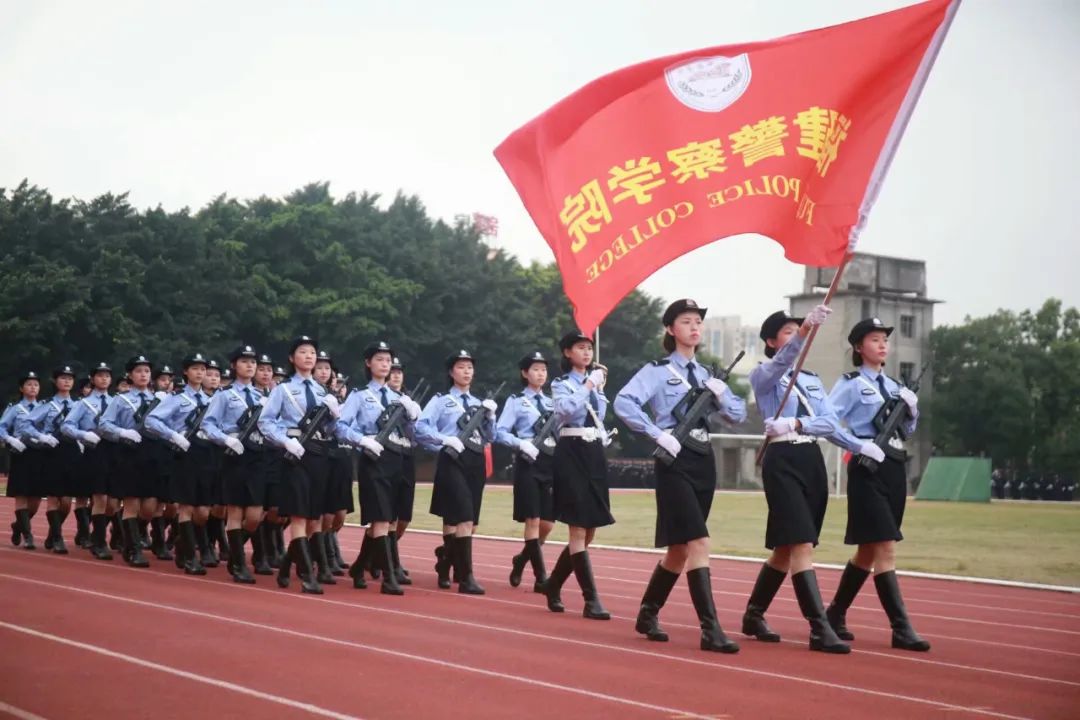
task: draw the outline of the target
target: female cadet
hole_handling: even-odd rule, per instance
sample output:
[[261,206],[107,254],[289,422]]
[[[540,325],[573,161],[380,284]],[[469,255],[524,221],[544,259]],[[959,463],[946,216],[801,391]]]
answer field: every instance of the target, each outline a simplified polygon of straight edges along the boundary
[[54,370],[52,376],[56,394],[49,401],[40,403],[31,414],[31,425],[40,434],[38,438],[49,437],[58,442],[42,452],[41,476],[43,481],[40,491],[47,497],[47,516],[49,529],[44,546],[57,554],[69,554],[62,535],[62,525],[70,511],[75,474],[81,458],[81,451],[78,444],[60,432],[61,426],[75,403],[70,393],[75,381],[74,372],[70,366],[65,365]]
[[[381,593],[403,595],[394,561],[390,536],[398,485],[402,482],[403,457],[401,441],[413,433],[414,425],[420,414],[420,407],[412,400],[391,390],[387,384],[393,352],[385,341],[368,346],[364,351],[365,373],[369,381],[364,388],[352,393],[343,405],[336,427],[337,436],[359,450],[359,486],[362,517],[361,523],[370,527],[370,539],[365,542],[350,572],[354,579],[354,587],[364,588],[363,570],[365,564],[364,549],[373,554],[372,566],[382,570]],[[405,413],[405,424],[387,441],[399,443],[397,447],[386,447],[374,437],[380,432],[379,419],[395,405],[400,403]]]
[[211,470],[214,464],[215,449],[205,441],[189,441],[184,434],[194,428],[200,414],[210,401],[201,390],[208,360],[201,354],[195,353],[184,358],[181,369],[188,383],[181,393],[168,395],[149,415],[146,421],[146,430],[169,444],[175,452],[171,470],[169,495],[178,502],[178,536],[174,560],[178,568],[183,568],[187,575],[205,575],[205,566],[216,566],[216,562],[210,558],[204,535],[198,538],[195,526],[204,527],[207,522],[210,504],[215,492]]
[[[458,421],[464,414],[481,412],[485,414],[478,432],[470,439],[473,446],[482,446],[495,440],[495,400],[487,399],[479,403],[469,394],[474,376],[474,358],[463,349],[447,358],[445,366],[453,385],[447,393],[438,393],[427,403],[416,425],[416,437],[426,449],[438,453],[430,510],[432,514],[442,518],[444,546],[435,550],[437,561],[435,566],[439,588],[450,588],[452,568],[458,581],[458,593],[483,595],[485,591],[474,579],[472,564],[472,535],[479,520],[484,486],[486,480],[484,454],[466,446],[459,437]],[[452,456],[447,450],[452,450],[458,457]]]
[[[855,639],[846,626],[846,612],[869,575],[873,572],[878,597],[890,621],[893,648],[926,652],[931,646],[914,631],[907,616],[895,572],[895,544],[903,538],[901,529],[906,500],[907,484],[902,441],[898,436],[889,440],[890,449],[884,452],[872,442],[876,432],[873,420],[882,405],[897,399],[907,405],[911,416],[902,428],[904,437],[909,437],[915,430],[918,413],[917,395],[884,373],[892,327],[886,327],[877,317],[856,322],[848,337],[856,370],[841,376],[829,397],[839,416],[854,436],[847,445],[853,454],[848,466],[848,515],[845,544],[858,546],[853,558],[846,566],[834,598],[827,611],[828,618],[838,636],[846,640]],[[863,464],[878,465],[873,471]],[[875,463],[864,463],[863,455]]]
[[[102,361],[93,369],[91,379],[93,391],[74,406],[61,427],[61,432],[69,438],[82,443],[83,451],[77,482],[79,496],[90,497],[90,507],[85,509],[86,522],[91,528],[86,546],[96,558],[108,560],[112,558],[105,540],[105,532],[108,522],[108,515],[116,512],[115,504],[110,510],[108,499],[109,456],[107,447],[99,446],[101,438],[97,431],[99,419],[104,413],[111,399],[108,392],[111,381],[111,367]],[[76,509],[77,517],[80,509]]]
[[551,383],[553,404],[560,430],[553,460],[553,506],[555,519],[569,525],[569,542],[560,555],[544,587],[549,611],[560,613],[566,611],[561,599],[561,587],[573,571],[585,599],[583,615],[587,619],[606,620],[611,618],[599,600],[587,550],[595,535],[595,529],[616,522],[611,514],[604,447],[608,440],[603,424],[609,402],[602,391],[607,371],[593,365],[594,346],[592,339],[577,330],[563,336],[560,341],[561,367],[566,374]]
[[[411,584],[408,571],[401,563],[398,551],[398,545],[413,518],[416,479],[415,470],[415,455],[411,446],[403,455],[402,481],[398,486],[398,491],[394,503],[394,514],[396,530],[390,535],[395,565],[398,571],[399,584]],[[400,395],[406,395],[404,370],[400,359],[396,356],[392,359],[390,372],[387,382],[389,388]]]
[[[646,434],[674,459],[671,465],[655,460],[657,517],[655,547],[666,548],[665,556],[655,569],[642,599],[635,629],[655,641],[668,641],[668,636],[659,625],[658,616],[681,572],[686,568],[689,592],[701,626],[700,649],[725,653],[739,652],[739,646],[725,635],[717,619],[712,593],[707,522],[716,489],[716,468],[711,446],[703,453],[684,447],[671,431],[677,424],[673,412],[690,390],[701,388],[713,397],[712,409],[731,422],[741,422],[746,416],[745,402],[733,393],[721,379],[711,377],[708,369],[695,361],[695,353],[701,338],[701,327],[707,310],[689,298],[672,302],[661,317],[664,328],[663,346],[670,356],[644,366],[618,394],[614,402],[615,412],[633,431]],[[707,436],[708,426],[705,419],[691,431]],[[642,409],[649,403],[653,416],[652,420]]]
[[[305,593],[322,594],[323,590],[314,574],[309,537],[320,531],[322,515],[321,503],[325,495],[330,470],[328,453],[332,442],[331,426],[338,407],[336,401],[311,377],[316,363],[318,349],[316,341],[307,336],[301,336],[290,342],[289,361],[295,370],[293,377],[273,390],[260,416],[258,427],[265,440],[275,447],[282,448],[289,458],[279,481],[278,512],[290,518],[290,542],[286,557],[280,564],[277,582],[282,589],[288,587],[291,565],[295,564]],[[302,445],[300,441],[305,433],[300,428],[301,421],[311,412],[312,420],[320,405],[326,405],[331,415]]]
[[[225,531],[226,510],[223,487],[220,474],[222,455],[217,452],[210,454],[211,462],[208,473],[212,480],[211,487],[209,516],[204,524],[196,523],[197,538],[200,550],[204,555],[204,563],[208,567],[217,567],[220,558],[214,548],[216,543],[220,548],[222,560],[227,560],[229,547]],[[202,391],[208,402],[223,387],[223,373],[220,365],[215,359],[207,359],[203,378]]]
[[[554,409],[551,399],[543,395],[543,387],[547,382],[548,364],[541,352],[537,351],[524,356],[519,362],[519,376],[524,389],[520,394],[512,395],[505,404],[497,424],[497,441],[515,450],[513,498],[513,519],[524,524],[524,549],[513,557],[509,581],[512,588],[520,585],[526,563],[531,564],[534,576],[534,592],[542,593],[547,577],[541,546],[553,527],[554,514],[552,502],[552,456],[540,450],[533,440],[538,422],[547,421]],[[555,435],[551,433],[545,441],[554,447]]]
[[[328,458],[329,471],[324,496],[317,504],[322,513],[319,527],[310,540],[311,549],[317,572],[318,581],[323,584],[337,584],[334,576],[345,574],[330,560],[335,556],[329,543],[336,516],[340,511],[343,522],[348,504],[343,497],[347,491],[351,495],[352,459],[350,449],[334,441],[330,448]],[[326,350],[319,350],[312,377],[324,388],[329,396],[337,398],[335,391],[335,372],[332,358]]]
[[850,647],[836,636],[827,620],[812,562],[813,547],[817,545],[828,500],[828,475],[816,438],[827,437],[841,445],[845,436],[818,375],[803,369],[782,410],[779,405],[791,381],[792,368],[812,328],[821,325],[832,311],[826,305],[818,305],[803,320],[780,311],[767,317],[761,326],[760,337],[765,343],[764,353],[769,360],[752,369],[749,379],[765,423],[768,445],[762,461],[763,484],[769,509],[764,546],[773,552],[761,568],[742,619],[742,633],[766,642],[779,642],[781,637],[770,629],[763,616],[789,571],[800,611],[810,624],[809,649],[840,654],[850,653]]
[[227,450],[222,458],[221,475],[227,511],[227,535],[230,551],[228,569],[236,583],[252,584],[256,581],[247,568],[244,547],[244,530],[250,534],[257,555],[261,553],[261,541],[257,533],[264,511],[266,454],[259,445],[252,443],[246,446],[238,439],[241,421],[265,401],[264,396],[251,384],[255,375],[258,355],[251,345],[242,345],[233,350],[229,357],[235,379],[229,388],[218,393],[211,400],[202,426],[209,441]]
[[[263,497],[263,519],[251,537],[253,550],[252,557],[253,572],[257,575],[273,575],[270,560],[275,553],[274,544],[274,530],[278,527],[277,520],[271,521],[269,514],[272,499],[271,485],[276,480],[277,460],[264,453],[262,467]],[[266,353],[258,355],[256,369],[252,384],[257,393],[258,402],[262,406],[262,399],[268,397],[273,387],[273,361]],[[258,436],[253,450],[262,449],[262,437]]]
[[40,389],[40,381],[36,372],[28,371],[19,378],[19,387],[22,397],[8,412],[10,427],[8,444],[17,452],[11,456],[10,472],[6,488],[6,496],[15,498],[15,521],[11,524],[12,530],[11,543],[17,547],[21,542],[25,550],[37,550],[31,527],[31,518],[37,513],[42,493],[38,487],[45,449],[53,446],[56,441],[47,439],[32,426],[31,417],[40,404],[37,399]]
[[101,417],[99,427],[103,437],[114,444],[110,450],[113,458],[109,495],[123,500],[122,519],[124,559],[134,567],[148,567],[149,563],[142,553],[140,518],[148,521],[156,508],[156,498],[159,491],[156,466],[156,449],[143,444],[143,437],[139,430],[154,398],[150,386],[152,363],[143,355],[136,355],[127,362],[126,369],[132,388],[126,393],[117,396]]

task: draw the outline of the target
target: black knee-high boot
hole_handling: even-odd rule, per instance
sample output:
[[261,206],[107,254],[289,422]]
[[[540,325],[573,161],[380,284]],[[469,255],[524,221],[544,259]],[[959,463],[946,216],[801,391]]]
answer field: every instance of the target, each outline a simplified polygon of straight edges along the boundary
[[197,551],[196,526],[192,520],[178,523],[177,558],[183,557],[183,567],[185,574],[199,576],[206,575],[207,571],[201,561],[201,553]]
[[529,561],[528,550],[528,540],[521,553],[513,555],[511,563],[511,569],[509,577],[509,584],[513,587],[518,587],[521,583],[524,570]]
[[739,652],[739,645],[728,638],[723,631],[717,619],[711,585],[711,573],[708,567],[691,570],[686,573],[692,601],[698,616],[701,629],[700,649],[705,650],[730,654]]
[[106,540],[106,535],[109,519],[105,514],[97,514],[91,516],[92,531],[92,544],[91,551],[93,558],[101,560],[112,560],[112,556]]
[[534,578],[534,584],[533,591],[537,593],[543,593],[545,584],[547,580],[547,574],[542,549],[542,544],[539,538],[525,541],[525,546],[526,554],[533,570]]
[[56,554],[67,555],[68,551],[62,536],[62,513],[58,510],[46,511],[46,515],[48,522],[52,540],[50,549]]
[[219,564],[219,559],[210,541],[210,537],[207,525],[201,525],[195,524],[195,530],[196,540],[201,564],[207,568],[216,568]]
[[323,594],[323,590],[315,577],[308,538],[302,537],[293,539],[290,543],[288,553],[289,558],[297,568],[297,573],[301,581],[302,592],[312,594]]
[[382,536],[378,538],[374,538],[375,544],[374,560],[382,568],[381,594],[401,595],[405,594],[400,586],[393,557],[393,553],[389,536]]
[[919,636],[911,626],[901,594],[895,571],[889,571],[875,575],[874,580],[879,599],[889,619],[892,630],[892,648],[920,652],[927,652],[930,648],[930,643]]
[[477,583],[473,574],[472,557],[472,536],[455,538],[454,561],[458,578],[458,593],[480,595],[486,594],[484,588]]
[[387,534],[387,541],[390,547],[397,584],[403,586],[412,585],[412,581],[405,572],[403,567],[401,566],[398,548],[398,540],[393,530]]
[[269,549],[272,542],[269,535],[270,529],[268,525],[264,521],[260,523],[251,537],[253,550],[252,561],[254,574],[266,576],[273,575],[273,571],[269,563]]
[[333,585],[337,583],[330,570],[326,544],[323,539],[324,533],[315,531],[309,539],[309,547],[311,551],[316,568],[316,576],[318,583],[322,584]]
[[173,560],[174,556],[169,550],[166,544],[165,529],[165,521],[163,517],[155,517],[151,519],[151,549],[156,558],[164,561]]
[[448,589],[451,585],[451,571],[453,564],[453,553],[455,545],[455,536],[452,534],[443,534],[443,546],[435,548],[436,562],[434,568],[437,574],[438,587],[441,589]]
[[235,582],[245,584],[255,584],[255,579],[247,568],[244,547],[244,529],[235,529],[227,531],[230,550],[228,565],[229,571]]
[[29,509],[20,509],[15,511],[16,522],[21,533],[24,550],[36,550],[36,546],[32,532]]
[[339,530],[333,530],[326,534],[326,540],[330,557],[331,569],[332,574],[337,577],[341,577],[345,575],[349,567],[344,561],[338,538]]
[[561,588],[573,570],[568,546],[564,548],[557,559],[556,563],[544,586],[544,591],[546,596],[548,608],[551,612],[561,613],[566,610],[561,600]]
[[765,620],[764,615],[782,584],[787,574],[771,567],[767,563],[763,563],[748,601],[742,620],[742,631],[746,636],[753,637],[764,642],[780,642],[781,637],[769,627]]
[[131,566],[142,568],[149,567],[149,562],[143,554],[143,549],[141,539],[140,521],[138,517],[123,519],[123,527],[125,531],[125,558]]
[[659,626],[659,614],[678,579],[679,575],[668,570],[658,563],[655,568],[642,599],[635,626],[636,632],[646,635],[649,640],[665,642],[669,639],[668,634]]
[[374,546],[374,542],[370,535],[365,534],[362,539],[362,543],[361,548],[354,562],[349,568],[348,572],[349,576],[353,578],[353,585],[354,589],[366,589],[367,585],[365,578],[365,568],[368,564],[368,559]]
[[109,548],[115,551],[122,551],[124,543],[123,537],[124,537],[123,527],[121,521],[122,515],[119,509],[110,516],[110,535]]
[[845,567],[833,599],[827,608],[826,615],[834,631],[841,640],[850,641],[855,639],[854,635],[846,628],[846,613],[866,580],[869,576],[870,572],[855,565],[849,561]]
[[811,569],[792,575],[792,582],[801,612],[810,625],[809,648],[813,650],[836,654],[850,654],[850,646],[839,639],[833,630],[826,616],[820,593],[815,571]]
[[598,596],[587,549],[570,556],[574,574],[581,588],[585,603],[582,616],[588,619],[610,620],[610,613],[603,608]]
[[88,508],[84,507],[79,507],[74,509],[74,513],[76,518],[77,529],[74,541],[77,546],[81,548],[86,549],[90,547],[90,512]]

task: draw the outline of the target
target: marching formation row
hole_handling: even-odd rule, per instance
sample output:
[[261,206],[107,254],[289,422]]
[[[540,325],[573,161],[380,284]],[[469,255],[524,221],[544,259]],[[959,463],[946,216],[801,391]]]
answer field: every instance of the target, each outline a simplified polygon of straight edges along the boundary
[[[12,450],[7,495],[15,499],[12,544],[35,550],[30,519],[47,497],[48,550],[66,555],[63,523],[74,507],[77,544],[105,562],[117,551],[132,566],[148,567],[145,550],[195,576],[224,560],[236,583],[255,583],[255,575],[275,575],[279,587],[289,588],[294,570],[303,592],[318,593],[347,573],[358,590],[374,577],[385,594],[400,595],[412,581],[399,560],[398,543],[412,519],[415,485],[414,454],[418,449],[437,454],[430,512],[442,519],[443,542],[434,555],[439,588],[484,594],[472,567],[472,536],[479,521],[485,481],[485,446],[496,441],[514,449],[514,519],[524,525],[524,545],[511,563],[509,583],[516,587],[531,566],[535,588],[552,612],[564,612],[561,590],[572,574],[583,592],[585,618],[606,620],[587,551],[598,529],[613,523],[607,482],[606,369],[594,363],[592,338],[575,331],[558,341],[561,375],[548,384],[549,358],[535,350],[520,360],[520,389],[502,404],[470,394],[477,363],[464,348],[445,359],[450,388],[427,399],[419,387],[406,392],[403,369],[388,342],[374,343],[363,352],[367,384],[348,392],[329,355],[312,337],[300,336],[289,345],[290,376],[247,344],[229,354],[231,384],[221,386],[221,368],[198,352],[182,360],[183,387],[173,390],[171,371],[138,354],[125,364],[125,387],[111,395],[113,370],[106,362],[94,366],[87,389],[73,395],[74,373],[69,365],[54,371],[55,396],[40,401],[41,379],[31,371],[18,378],[22,398],[0,416],[0,440]],[[803,319],[776,312],[762,323],[766,358],[749,376],[768,439],[761,466],[769,509],[764,545],[771,550],[748,601],[741,631],[763,642],[780,641],[765,621],[765,612],[788,574],[810,629],[809,648],[832,653],[851,652],[845,613],[870,575],[892,627],[893,647],[924,652],[930,647],[910,626],[897,581],[894,561],[906,496],[903,441],[914,431],[919,408],[915,393],[883,373],[891,328],[872,318],[857,323],[849,335],[855,367],[827,393],[817,374],[792,371],[810,329],[827,321],[830,309],[822,304]],[[702,650],[734,653],[740,648],[720,627],[712,598],[707,521],[714,498],[716,472],[707,423],[714,414],[736,423],[746,418],[745,402],[726,385],[726,373],[705,367],[694,359],[706,310],[687,298],[671,304],[662,317],[666,357],[642,367],[609,404],[626,425],[656,442],[656,547],[666,549],[642,598],[635,629],[652,641],[667,641],[659,613],[683,572],[700,620]],[[847,543],[858,546],[827,609],[822,601],[812,562],[829,498],[820,438],[850,450]],[[353,479],[357,478],[364,540],[358,558],[346,566],[336,537],[353,505]],[[542,544],[557,521],[569,526],[569,542],[548,574]]]

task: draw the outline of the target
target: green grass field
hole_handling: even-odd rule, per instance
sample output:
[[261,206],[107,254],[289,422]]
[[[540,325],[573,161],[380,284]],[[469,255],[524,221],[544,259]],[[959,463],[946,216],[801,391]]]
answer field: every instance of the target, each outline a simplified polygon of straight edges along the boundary
[[[901,569],[1075,586],[1080,586],[1080,502],[1071,504],[931,502],[908,500],[903,529],[906,540],[900,544],[898,556]],[[763,546],[766,506],[763,494],[717,494],[709,522],[714,553],[763,558],[767,553]],[[598,530],[596,543],[646,547],[653,546],[655,507],[653,495],[646,492],[612,493],[612,508],[617,524]],[[507,486],[490,486],[485,493],[480,528],[481,534],[520,537],[521,525],[512,521],[512,493]],[[842,544],[846,518],[846,499],[830,499],[830,503],[817,555],[818,561],[843,564],[849,557],[852,549]],[[430,487],[417,487],[415,528],[440,529],[439,519],[428,514]],[[566,540],[566,526],[557,526],[552,539]]]

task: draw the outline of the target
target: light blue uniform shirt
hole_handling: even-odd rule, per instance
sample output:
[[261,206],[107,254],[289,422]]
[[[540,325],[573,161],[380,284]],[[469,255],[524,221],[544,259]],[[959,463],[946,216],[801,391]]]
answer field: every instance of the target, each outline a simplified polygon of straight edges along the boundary
[[148,415],[145,424],[146,430],[151,434],[164,440],[168,440],[174,432],[184,434],[190,427],[200,406],[206,406],[210,401],[201,390],[193,390],[190,385],[186,385],[181,393],[167,395]]
[[17,404],[9,404],[0,416],[0,440],[5,442],[13,437],[14,412],[16,412]]
[[[401,395],[387,385],[382,385],[372,379],[367,386],[354,390],[347,398],[341,409],[335,428],[336,437],[342,441],[356,444],[365,436],[373,436],[379,432],[378,420],[386,408],[401,400]],[[412,437],[416,422],[407,420],[403,427],[406,437]]]
[[[654,439],[664,431],[673,429],[677,423],[672,411],[690,390],[689,367],[693,364],[696,387],[703,387],[706,380],[712,377],[710,370],[694,360],[675,352],[664,359],[642,367],[618,394],[614,402],[615,413],[633,430]],[[742,422],[746,417],[746,402],[736,395],[729,388],[725,391],[719,412],[721,416],[733,423]],[[643,410],[646,403],[651,408],[652,418]]]
[[258,428],[263,437],[276,446],[283,446],[288,437],[287,430],[298,428],[301,420],[308,412],[307,394],[304,388],[309,387],[317,405],[321,405],[326,394],[325,388],[312,378],[305,379],[299,374],[295,374],[291,379],[278,385],[271,393],[258,421]]
[[218,392],[209,400],[209,407],[202,420],[201,427],[207,438],[216,444],[224,446],[227,437],[234,437],[239,430],[239,422],[250,407],[257,407],[266,401],[264,395],[252,385],[237,380],[232,383],[229,388]]
[[505,404],[497,422],[496,431],[496,442],[514,448],[519,448],[523,441],[534,437],[534,425],[541,416],[541,406],[544,414],[554,412],[554,404],[551,399],[527,386],[522,393],[511,395]]
[[[876,436],[873,420],[879,409],[886,402],[880,387],[883,383],[885,394],[892,398],[898,395],[901,385],[890,377],[872,370],[865,365],[855,371],[842,375],[829,395],[829,400],[835,409],[839,419],[846,424],[850,432],[850,440],[843,446],[854,452],[858,451],[863,442]],[[912,417],[903,426],[906,434],[910,436],[914,433],[917,423],[917,417]]]
[[90,395],[78,401],[67,416],[61,427],[61,432],[67,437],[73,440],[79,440],[81,432],[96,431],[100,417],[104,412],[103,408],[107,408],[112,399],[108,394],[94,390]]
[[153,392],[148,388],[143,391],[133,389],[123,394],[117,395],[109,404],[105,412],[99,419],[99,429],[103,438],[115,442],[119,440],[119,430],[124,429],[132,430],[136,429],[135,412],[144,401],[148,405],[155,397]]
[[[464,394],[455,386],[447,393],[439,393],[429,400],[416,424],[415,433],[417,441],[426,449],[436,453],[441,449],[444,438],[457,437],[459,429],[456,422],[464,413],[464,407],[476,407],[481,401],[471,395]],[[493,442],[496,436],[495,421],[485,418],[480,427],[481,437],[485,443]],[[477,412],[487,412],[482,409]]]
[[594,424],[587,408],[592,407],[601,425],[606,416],[609,401],[600,389],[590,389],[585,385],[587,376],[572,370],[571,372],[553,380],[551,386],[554,409],[561,428],[577,427],[592,427]]
[[34,429],[42,435],[51,435],[58,439],[61,439],[60,427],[67,415],[74,407],[77,401],[70,397],[55,396],[49,400],[38,404],[31,414],[30,420]]
[[45,434],[34,423],[34,416],[43,411],[44,401],[37,400],[31,403],[24,398],[13,406],[12,436],[21,439],[24,443],[34,440],[40,440]]

